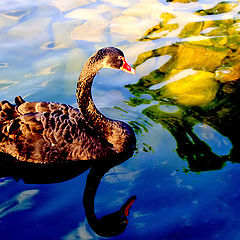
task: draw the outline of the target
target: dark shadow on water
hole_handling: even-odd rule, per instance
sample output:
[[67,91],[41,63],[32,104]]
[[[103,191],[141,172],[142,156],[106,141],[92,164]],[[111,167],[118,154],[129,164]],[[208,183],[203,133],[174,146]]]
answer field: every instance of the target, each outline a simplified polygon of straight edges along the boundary
[[95,215],[94,202],[97,191],[102,178],[110,169],[127,160],[128,158],[113,162],[107,161],[96,162],[86,161],[71,162],[58,164],[41,164],[22,162],[16,161],[16,159],[4,153],[0,153],[0,177],[12,177],[17,181],[21,179],[28,184],[46,184],[63,182],[71,179],[90,169],[86,183],[83,198],[83,204],[85,209],[85,213],[89,224],[93,231],[100,236],[105,237],[111,237],[122,233],[126,228],[128,224],[128,219],[129,209],[136,199],[136,196],[130,197],[121,207],[118,211],[111,213],[99,218]]

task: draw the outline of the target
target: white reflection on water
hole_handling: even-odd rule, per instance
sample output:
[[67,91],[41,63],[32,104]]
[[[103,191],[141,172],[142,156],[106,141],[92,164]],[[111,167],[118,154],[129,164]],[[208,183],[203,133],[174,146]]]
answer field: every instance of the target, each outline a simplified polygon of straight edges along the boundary
[[98,238],[95,233],[94,233],[90,230],[89,229],[88,224],[86,218],[84,221],[79,223],[79,225],[76,229],[72,230],[72,231],[62,238],[62,240],[75,240],[79,239],[86,240],[94,239],[98,239]]
[[179,80],[188,76],[189,76],[193,75],[197,73],[198,72],[192,69],[186,69],[184,70],[169,78],[170,79],[164,82],[159,83],[150,87],[149,89],[152,90],[154,90],[162,88],[162,87],[167,85],[168,84]]
[[35,76],[36,77],[43,76],[47,76],[55,73],[55,72],[54,68],[59,65],[56,65],[58,64],[51,66],[49,66],[47,67],[39,70],[39,72],[32,74],[34,73],[29,73],[23,76],[27,78]]
[[129,172],[129,170],[124,168],[120,166],[116,167],[118,168],[114,168],[112,169],[104,176],[103,181],[110,183],[117,183],[120,181],[124,181],[128,182],[129,186],[136,180],[141,173],[142,170],[138,170]]
[[2,177],[4,178],[0,178],[0,187],[5,186],[9,183],[13,182],[13,180],[11,178],[7,177]]
[[57,7],[60,11],[65,12],[75,8],[83,6],[90,3],[91,2],[96,2],[93,0],[77,0],[73,1],[67,0],[55,0],[51,1],[51,3],[52,5]]
[[31,190],[26,190],[16,195],[10,199],[1,204],[0,205],[0,218],[6,217],[5,216],[15,212],[24,210],[29,209],[32,207],[33,203],[33,197],[37,195],[39,191],[40,190],[35,189]]
[[232,145],[229,139],[221,134],[211,127],[205,124],[200,123],[196,125],[195,125],[193,129],[194,131],[198,136],[201,139],[208,144],[211,148],[213,152],[219,155],[225,155],[229,154],[232,148]]
[[18,84],[18,81],[12,81],[5,79],[0,79],[0,90],[5,90],[9,88],[9,87],[13,87],[14,85]]

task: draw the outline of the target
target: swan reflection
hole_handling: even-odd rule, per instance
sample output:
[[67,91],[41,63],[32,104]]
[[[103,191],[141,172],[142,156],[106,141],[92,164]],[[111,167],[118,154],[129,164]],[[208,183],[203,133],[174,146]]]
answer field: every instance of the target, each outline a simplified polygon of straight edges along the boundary
[[[126,228],[128,224],[128,220],[129,210],[136,199],[136,195],[131,197],[116,211],[99,218],[95,215],[94,202],[98,187],[104,175],[112,168],[126,160],[116,162],[116,161],[109,163],[109,160],[100,164],[91,162],[91,163],[83,161],[77,162],[71,162],[59,164],[45,164],[47,165],[15,161],[17,160],[8,155],[1,153],[0,158],[0,177],[11,177],[17,180],[21,179],[28,184],[41,184],[60,183],[72,179],[90,168],[87,178],[83,198],[83,203],[87,220],[89,225],[96,234],[103,237],[111,237],[122,233]],[[6,211],[0,215],[5,216],[9,211],[3,210],[9,207],[4,205],[2,210]],[[14,209],[18,207],[15,203]]]

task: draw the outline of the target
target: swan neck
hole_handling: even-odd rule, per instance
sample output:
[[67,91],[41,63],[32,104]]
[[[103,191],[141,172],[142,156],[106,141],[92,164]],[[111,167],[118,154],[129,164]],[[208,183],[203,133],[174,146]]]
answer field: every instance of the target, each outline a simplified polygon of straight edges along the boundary
[[76,95],[79,108],[82,114],[88,122],[90,124],[96,125],[97,126],[100,122],[103,123],[105,118],[98,110],[95,105],[92,99],[92,96],[91,89],[94,78],[99,70],[102,68],[102,63],[96,60],[95,59],[93,55],[86,63],[83,68],[78,80],[77,86],[77,90]]
[[92,99],[91,89],[93,80],[97,73],[104,65],[104,60],[100,59],[98,55],[94,55],[86,63],[83,68],[78,81],[77,86],[77,90],[76,95],[80,112],[89,126],[93,128],[97,134],[101,135],[101,137],[106,139],[113,147],[114,151],[118,153],[130,150],[132,151],[132,147],[135,143],[135,136],[131,128],[126,124],[120,121],[113,120],[104,116],[96,107]]
[[83,204],[85,209],[85,213],[89,224],[93,229],[94,231],[97,228],[99,220],[96,215],[94,209],[94,201],[98,187],[100,183],[102,178],[104,175],[106,171],[99,171],[93,168],[90,171],[87,178],[85,189],[83,196]]

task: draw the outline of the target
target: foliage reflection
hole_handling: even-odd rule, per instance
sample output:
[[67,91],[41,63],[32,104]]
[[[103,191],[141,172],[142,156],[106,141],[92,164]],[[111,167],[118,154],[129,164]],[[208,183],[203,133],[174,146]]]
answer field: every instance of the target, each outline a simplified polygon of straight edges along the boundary
[[[239,86],[240,70],[240,59],[239,55],[240,49],[240,35],[239,26],[240,18],[193,22],[187,24],[179,30],[177,35],[179,42],[157,48],[151,50],[140,54],[134,64],[135,69],[150,59],[162,56],[170,56],[170,59],[161,66],[148,74],[140,78],[136,84],[125,85],[134,96],[127,101],[128,105],[135,107],[145,104],[149,105],[141,112],[146,116],[156,123],[160,124],[169,131],[176,141],[177,145],[177,152],[180,158],[187,160],[191,171],[202,171],[220,169],[226,161],[239,162],[239,148],[238,137],[240,130],[239,124],[240,108]],[[194,126],[200,123],[205,124],[229,139],[232,145],[232,149],[228,154],[222,155],[213,152],[209,145],[198,136],[194,131]],[[175,16],[169,13],[165,13],[161,15],[161,22],[148,30],[139,41],[153,41],[167,36],[172,32],[180,28],[179,24],[173,21]],[[210,9],[196,11],[195,14],[199,16],[219,14],[231,11],[238,5],[236,3],[228,2],[223,2]],[[170,108],[176,107],[172,112],[165,111],[163,106]],[[146,99],[146,95],[151,96]]]

